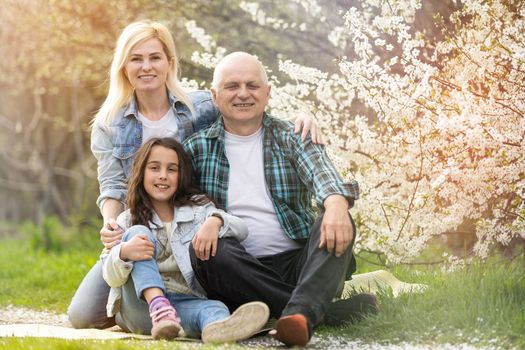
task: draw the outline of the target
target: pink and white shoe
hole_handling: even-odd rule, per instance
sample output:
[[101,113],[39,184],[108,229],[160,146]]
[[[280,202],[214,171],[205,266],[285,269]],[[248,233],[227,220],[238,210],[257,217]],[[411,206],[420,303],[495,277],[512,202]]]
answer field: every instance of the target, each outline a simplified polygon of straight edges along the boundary
[[155,310],[150,312],[150,316],[152,320],[152,326],[151,334],[154,339],[166,339],[168,340],[176,338],[178,336],[181,329],[180,320],[177,316],[176,311],[166,298],[166,302],[161,302],[159,306],[157,303]]

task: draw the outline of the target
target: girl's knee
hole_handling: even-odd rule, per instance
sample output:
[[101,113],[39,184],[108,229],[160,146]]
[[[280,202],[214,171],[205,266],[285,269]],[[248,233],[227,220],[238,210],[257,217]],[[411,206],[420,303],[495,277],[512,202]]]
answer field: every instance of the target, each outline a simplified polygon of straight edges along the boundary
[[141,225],[135,225],[126,230],[123,236],[123,241],[128,241],[135,236],[139,234],[144,234],[148,236],[148,238],[151,242],[155,242],[155,238],[151,230],[145,226]]

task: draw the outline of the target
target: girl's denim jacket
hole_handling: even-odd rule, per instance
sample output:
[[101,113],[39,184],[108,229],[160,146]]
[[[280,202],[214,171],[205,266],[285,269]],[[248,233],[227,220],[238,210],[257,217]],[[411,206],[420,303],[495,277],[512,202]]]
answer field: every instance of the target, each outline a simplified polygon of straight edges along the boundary
[[[98,162],[98,178],[100,193],[96,204],[100,207],[105,199],[112,198],[125,204],[127,191],[127,181],[130,175],[134,155],[142,143],[142,124],[138,119],[138,106],[134,96],[132,100],[127,106],[120,109],[110,126],[106,126],[96,120],[93,126],[91,136],[91,149]],[[212,124],[219,116],[218,110],[213,103],[211,95],[208,91],[196,91],[187,93],[194,106],[195,118],[192,118],[190,110],[186,105],[168,92],[170,104],[174,111],[176,116],[178,132],[177,139],[181,142],[194,133]]]
[[[219,239],[223,237],[233,237],[240,241],[244,240],[248,234],[248,229],[243,220],[218,209],[211,202],[204,205],[183,206],[174,209],[174,218],[170,235],[172,252],[179,268],[188,286],[195,296],[206,298],[205,292],[197,280],[192,269],[189,254],[189,245],[196,233],[207,218],[214,214],[219,214],[223,220],[223,225],[219,232]],[[121,243],[110,250],[109,254],[103,252],[101,257],[103,261],[103,277],[111,288],[107,306],[108,317],[114,316],[119,310],[121,294],[120,287],[126,283],[131,273],[134,261],[124,261],[120,259]],[[129,208],[118,216],[117,222],[122,229],[126,230],[131,227],[131,216]],[[155,213],[149,227],[156,238],[160,230],[165,230],[165,225]]]

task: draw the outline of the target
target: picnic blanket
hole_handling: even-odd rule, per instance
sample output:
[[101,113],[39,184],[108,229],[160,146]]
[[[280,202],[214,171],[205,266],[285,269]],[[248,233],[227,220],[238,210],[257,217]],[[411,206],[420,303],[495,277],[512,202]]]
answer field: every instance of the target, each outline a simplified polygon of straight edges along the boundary
[[377,270],[371,272],[353,275],[351,280],[346,282],[343,290],[342,297],[343,299],[348,297],[355,292],[366,292],[376,294],[382,291],[387,292],[391,290],[394,297],[396,297],[404,293],[419,293],[424,291],[429,287],[424,284],[409,283],[401,281],[395,277],[392,273],[384,270]]
[[[9,324],[7,325],[0,325],[0,337],[38,337],[68,339],[95,339],[100,340],[123,339],[136,339],[151,340],[152,336],[127,333],[113,329],[109,330],[87,329],[78,329],[62,326],[57,326],[41,324]],[[380,291],[387,291],[391,289],[394,296],[396,297],[402,293],[408,293],[423,292],[428,286],[421,284],[416,284],[403,282],[394,277],[390,272],[383,270],[379,270],[367,273],[354,275],[351,281],[346,281],[342,297],[344,298],[349,296],[355,292],[367,292],[376,294]],[[199,340],[183,337],[176,340],[181,341],[190,341],[194,342]]]
[[67,327],[41,324],[10,324],[8,325],[0,325],[0,337],[38,337],[49,338],[72,339],[93,339],[100,340],[123,339],[128,339],[132,338],[137,339],[153,339],[149,336],[129,333],[119,331],[92,329],[76,329]]

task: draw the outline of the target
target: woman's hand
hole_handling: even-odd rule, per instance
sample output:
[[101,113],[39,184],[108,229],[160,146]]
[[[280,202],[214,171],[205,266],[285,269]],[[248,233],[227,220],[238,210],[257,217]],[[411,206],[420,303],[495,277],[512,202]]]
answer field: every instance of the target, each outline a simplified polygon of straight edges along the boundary
[[192,244],[197,257],[198,258],[204,261],[209,260],[210,256],[215,256],[217,247],[217,242],[220,228],[223,224],[222,219],[214,216],[209,216],[206,220],[202,225],[192,240]]
[[310,133],[312,142],[316,144],[323,144],[322,136],[320,131],[317,126],[314,120],[311,116],[298,116],[295,121],[295,127],[294,132],[297,133],[301,132],[301,138],[304,142],[304,140],[310,131]]
[[120,259],[126,261],[130,260],[132,261],[151,260],[154,256],[154,245],[148,238],[147,234],[139,234],[132,237],[129,241],[122,243],[120,254]]
[[109,250],[120,242],[123,234],[123,230],[119,227],[114,219],[109,219],[107,223],[101,228],[100,233],[100,239],[103,244],[105,248]]

